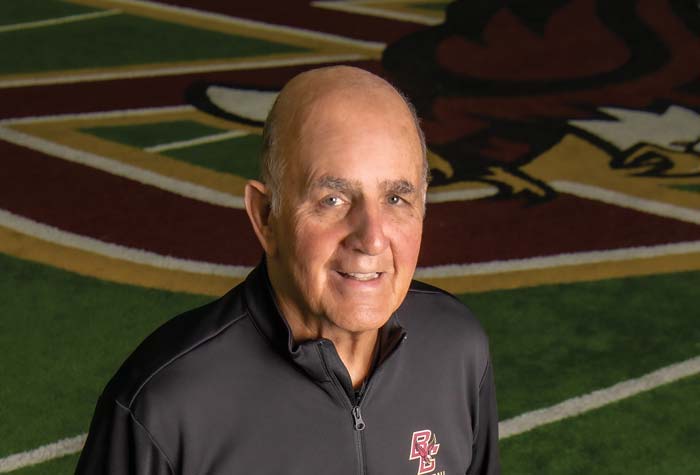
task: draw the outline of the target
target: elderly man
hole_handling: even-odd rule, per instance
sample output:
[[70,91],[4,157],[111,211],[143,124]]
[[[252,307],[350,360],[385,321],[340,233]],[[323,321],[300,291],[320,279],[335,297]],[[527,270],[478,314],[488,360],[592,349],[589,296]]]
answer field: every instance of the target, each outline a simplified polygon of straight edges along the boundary
[[280,93],[264,130],[263,182],[249,181],[245,191],[246,209],[266,257],[244,282],[219,300],[171,320],[149,337],[124,364],[101,395],[77,474],[393,474],[442,475],[499,473],[496,403],[487,340],[479,324],[456,299],[435,288],[411,281],[419,252],[428,183],[424,141],[411,107],[393,87],[374,75],[355,68],[337,67],[309,71],[294,78]]

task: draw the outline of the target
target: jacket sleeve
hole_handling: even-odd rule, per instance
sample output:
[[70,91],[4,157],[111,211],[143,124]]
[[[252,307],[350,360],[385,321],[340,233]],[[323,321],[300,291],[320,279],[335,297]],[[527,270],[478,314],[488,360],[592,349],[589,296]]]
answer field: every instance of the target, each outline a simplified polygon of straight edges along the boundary
[[172,465],[145,427],[136,419],[132,412],[117,401],[107,398],[103,395],[98,402],[86,443],[79,459],[75,475],[173,475]]
[[476,437],[472,449],[472,462],[466,475],[496,475],[501,474],[498,444],[498,419],[495,388],[492,366],[489,359],[479,390],[478,425]]

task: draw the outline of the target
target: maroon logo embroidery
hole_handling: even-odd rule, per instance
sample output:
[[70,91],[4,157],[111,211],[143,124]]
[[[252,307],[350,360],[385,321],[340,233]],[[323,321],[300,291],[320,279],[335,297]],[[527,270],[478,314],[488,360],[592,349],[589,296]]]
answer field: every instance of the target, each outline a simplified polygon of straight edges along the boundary
[[435,456],[437,455],[440,445],[436,439],[436,435],[429,430],[421,430],[413,433],[409,460],[419,459],[419,465],[417,475],[421,475],[429,473],[435,470],[436,466]]

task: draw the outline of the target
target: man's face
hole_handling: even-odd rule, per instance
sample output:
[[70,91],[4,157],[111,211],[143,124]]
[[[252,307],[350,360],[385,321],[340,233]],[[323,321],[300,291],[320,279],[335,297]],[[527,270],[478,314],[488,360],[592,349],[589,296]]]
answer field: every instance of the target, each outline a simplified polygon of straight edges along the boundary
[[408,112],[395,100],[386,106],[335,99],[313,106],[299,127],[297,143],[291,146],[283,182],[282,206],[278,215],[271,218],[271,228],[277,243],[277,254],[269,257],[271,272],[277,272],[278,297],[284,313],[294,312],[305,321],[321,319],[323,323],[350,332],[374,330],[383,325],[405,296],[417,262],[422,232],[424,191],[420,142]]

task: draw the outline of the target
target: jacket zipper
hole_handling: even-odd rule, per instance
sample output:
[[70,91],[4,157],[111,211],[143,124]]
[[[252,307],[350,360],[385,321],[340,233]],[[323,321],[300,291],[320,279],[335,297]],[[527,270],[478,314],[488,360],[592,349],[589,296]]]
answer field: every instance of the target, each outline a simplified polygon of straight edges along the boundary
[[[324,369],[326,373],[330,378],[336,390],[351,409],[351,413],[353,421],[354,436],[357,458],[358,475],[365,475],[364,450],[364,440],[362,432],[365,430],[366,425],[362,417],[361,408],[361,403],[363,399],[382,367],[377,368],[372,378],[364,384],[360,391],[356,396],[354,401],[350,400],[347,394],[335,377],[328,369],[323,348],[322,340],[319,345],[319,352],[324,365]],[[395,350],[387,359],[391,359],[398,349],[398,344]],[[402,340],[399,344],[405,340],[405,335]]]
[[356,431],[360,431],[364,430],[365,426],[365,424],[362,418],[361,411],[359,405],[354,407],[353,406],[352,413],[354,421],[354,428]]
[[365,468],[365,440],[363,432],[366,426],[364,419],[362,419],[362,409],[360,405],[362,404],[362,399],[366,393],[371,383],[366,381],[362,386],[359,391],[355,393],[355,401],[351,401],[352,407],[351,413],[355,439],[355,447],[357,454],[357,473],[364,475],[366,471]]
[[[362,418],[360,406],[361,397],[355,398],[355,401],[352,401],[341,386],[336,377],[328,369],[325,353],[323,349],[323,340],[319,344],[319,350],[326,374],[330,377],[332,383],[344,404],[350,410],[353,421],[353,432],[357,464],[357,473],[360,475],[365,475],[364,458],[364,446],[362,432],[365,428],[365,424]],[[365,391],[361,392],[363,396]]]
[[361,408],[362,399],[369,386],[369,383],[363,385],[359,393],[356,393],[354,404],[351,411],[353,419],[354,437],[355,439],[356,451],[358,458],[358,472],[360,475],[364,475],[366,471],[365,469],[364,452],[364,439],[363,432],[366,426],[366,425],[362,417]]
[[357,458],[358,474],[363,475],[365,474],[364,449],[364,443],[362,431],[364,430],[365,424],[362,418],[359,405],[353,407],[352,412],[354,424],[354,435]]

